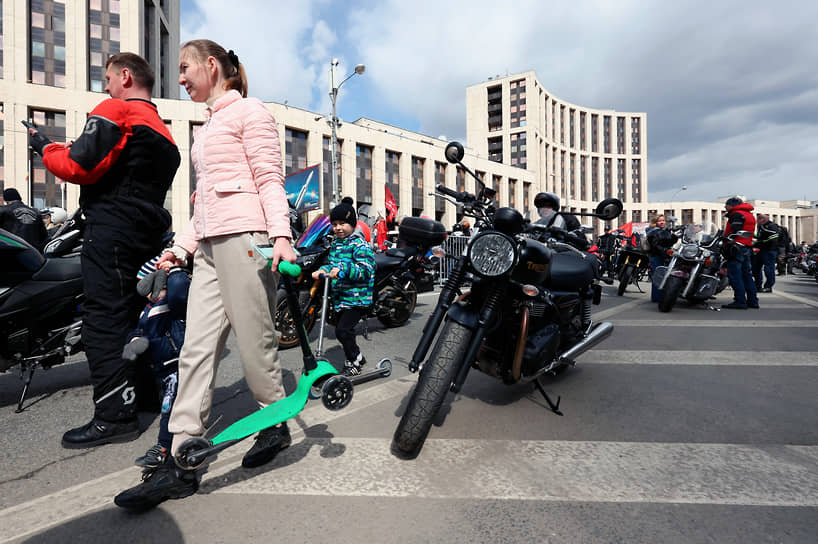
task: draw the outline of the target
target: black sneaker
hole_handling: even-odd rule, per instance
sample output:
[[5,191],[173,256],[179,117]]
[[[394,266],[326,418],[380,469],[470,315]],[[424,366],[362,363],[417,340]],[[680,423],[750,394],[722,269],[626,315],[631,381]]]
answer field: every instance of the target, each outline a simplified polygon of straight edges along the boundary
[[766,287],[761,289],[757,291],[759,292],[764,293],[772,293],[772,291],[773,291],[771,287]]
[[254,468],[272,461],[280,451],[288,447],[291,443],[291,437],[286,423],[282,423],[279,427],[270,427],[259,432],[255,438],[255,442],[251,449],[246,453],[242,460],[242,466],[246,468]]
[[363,367],[366,363],[366,360],[360,353],[355,361],[345,361],[344,366],[343,373],[348,376],[354,376],[360,374],[362,371]]
[[160,466],[165,460],[169,450],[160,444],[157,444],[148,449],[144,456],[135,459],[135,465],[145,468],[155,468]]
[[731,302],[733,303],[721,305],[723,309],[747,309],[747,305],[742,305],[735,302]]
[[136,439],[140,433],[137,419],[120,422],[109,422],[94,418],[85,425],[67,431],[62,438],[62,447],[70,449],[86,448],[109,443],[127,442]]
[[171,456],[166,456],[165,461],[157,468],[145,470],[142,475],[143,483],[119,493],[114,500],[115,504],[120,507],[136,511],[144,511],[152,508],[168,499],[178,499],[187,497],[195,493],[198,489],[198,481],[194,470],[179,470]]

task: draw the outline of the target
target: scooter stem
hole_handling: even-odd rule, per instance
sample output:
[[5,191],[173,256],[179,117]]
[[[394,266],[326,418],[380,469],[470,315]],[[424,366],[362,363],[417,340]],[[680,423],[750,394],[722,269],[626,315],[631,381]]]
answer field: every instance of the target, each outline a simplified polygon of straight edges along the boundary
[[325,274],[321,276],[321,281],[323,281],[323,293],[321,313],[321,319],[319,329],[318,347],[315,355],[319,358],[323,356],[323,350],[324,332],[327,315],[328,296],[329,286],[331,282],[329,277]]

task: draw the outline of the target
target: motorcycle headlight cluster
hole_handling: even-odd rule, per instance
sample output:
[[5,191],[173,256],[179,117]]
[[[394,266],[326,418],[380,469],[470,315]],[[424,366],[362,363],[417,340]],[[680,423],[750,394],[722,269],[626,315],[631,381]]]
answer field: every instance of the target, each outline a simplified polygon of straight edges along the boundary
[[680,253],[681,257],[687,259],[694,259],[698,256],[699,252],[699,246],[695,244],[686,244],[682,246]]
[[712,256],[712,252],[710,250],[706,249],[702,249],[702,257],[704,258],[708,258]]
[[469,246],[468,255],[473,268],[480,276],[494,277],[502,275],[509,271],[514,265],[516,255],[513,241],[504,235],[494,232],[487,232],[474,238]]

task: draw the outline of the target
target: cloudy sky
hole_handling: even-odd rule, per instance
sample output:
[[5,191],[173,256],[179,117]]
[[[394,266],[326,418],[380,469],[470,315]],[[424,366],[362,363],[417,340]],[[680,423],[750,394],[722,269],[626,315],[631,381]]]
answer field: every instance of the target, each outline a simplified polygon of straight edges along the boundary
[[653,1],[611,0],[576,0],[572,2],[471,0],[375,0],[333,1],[327,0],[234,0],[226,10],[224,0],[182,0],[182,38],[208,37],[235,51],[247,68],[252,96],[328,114],[328,72],[331,57],[339,58],[345,75],[358,63],[366,64],[366,73],[345,83],[338,100],[339,117],[351,121],[363,116],[433,136],[465,140],[465,88],[493,76],[534,70],[543,86],[557,98],[588,107],[647,113],[649,200],[670,199],[683,185],[688,188],[675,199],[711,201],[728,193],[769,200],[818,198],[818,1],[708,0]]

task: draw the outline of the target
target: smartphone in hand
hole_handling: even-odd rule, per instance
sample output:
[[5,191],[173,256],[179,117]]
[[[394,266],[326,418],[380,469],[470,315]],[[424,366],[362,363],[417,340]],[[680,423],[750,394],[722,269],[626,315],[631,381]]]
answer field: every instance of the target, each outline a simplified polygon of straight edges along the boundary
[[21,122],[25,127],[29,129],[38,130],[38,127],[34,124],[28,121],[24,120],[21,121]]

